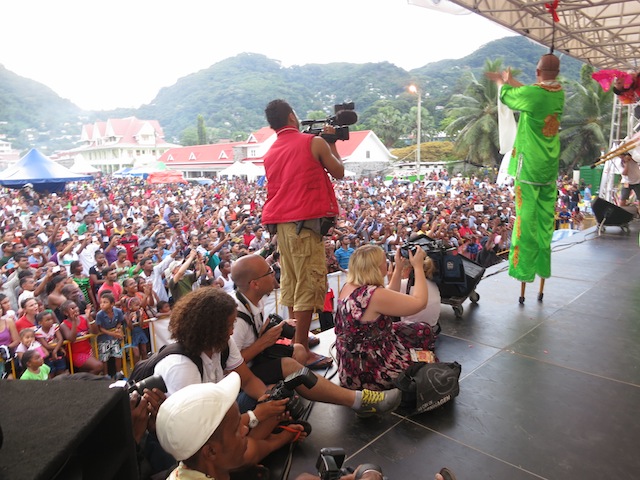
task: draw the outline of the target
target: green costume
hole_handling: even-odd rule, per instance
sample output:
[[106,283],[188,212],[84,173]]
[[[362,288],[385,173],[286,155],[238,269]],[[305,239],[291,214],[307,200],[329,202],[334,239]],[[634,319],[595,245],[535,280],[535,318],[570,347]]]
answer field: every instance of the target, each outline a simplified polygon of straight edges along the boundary
[[534,85],[514,87],[507,84],[503,85],[500,94],[501,101],[511,109],[521,112],[513,151],[508,170],[509,175],[515,177],[516,220],[513,231],[509,261],[509,275],[523,282],[533,282],[536,274],[542,278],[549,278],[551,274],[550,261],[551,250],[550,246],[554,228],[554,215],[557,192],[556,183],[560,150],[560,144],[558,132],[564,103],[564,91],[557,81],[546,81]]

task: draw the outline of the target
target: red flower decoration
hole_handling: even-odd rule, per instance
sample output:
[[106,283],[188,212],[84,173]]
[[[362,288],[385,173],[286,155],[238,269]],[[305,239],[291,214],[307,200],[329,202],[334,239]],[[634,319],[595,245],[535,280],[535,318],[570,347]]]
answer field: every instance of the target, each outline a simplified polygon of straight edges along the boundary
[[558,6],[559,0],[555,0],[551,3],[545,3],[544,5],[548,12],[552,14],[553,20],[555,22],[559,22],[560,20],[558,16],[556,11]]

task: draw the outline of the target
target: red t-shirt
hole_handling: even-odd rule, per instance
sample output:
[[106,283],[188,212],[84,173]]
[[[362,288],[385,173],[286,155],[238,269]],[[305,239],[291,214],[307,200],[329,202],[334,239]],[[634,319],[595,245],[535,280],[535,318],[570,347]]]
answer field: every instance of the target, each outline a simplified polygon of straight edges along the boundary
[[[71,349],[72,354],[74,358],[74,364],[76,359],[79,354],[82,357],[87,355],[91,355],[92,348],[89,339],[85,340],[82,340],[78,342],[74,342],[69,344]],[[89,324],[84,316],[81,315],[77,318],[79,319],[78,324],[76,337],[80,337],[86,335],[90,333],[89,328]],[[67,319],[62,322],[70,329],[72,329],[72,323]]]
[[36,325],[32,323],[31,322],[26,316],[27,315],[24,315],[18,319],[15,324],[18,333],[23,330],[29,328],[34,329],[35,331]]
[[99,298],[102,293],[106,291],[111,292],[114,297],[116,302],[118,302],[123,290],[122,286],[117,282],[110,286],[106,282],[99,288],[97,297]]

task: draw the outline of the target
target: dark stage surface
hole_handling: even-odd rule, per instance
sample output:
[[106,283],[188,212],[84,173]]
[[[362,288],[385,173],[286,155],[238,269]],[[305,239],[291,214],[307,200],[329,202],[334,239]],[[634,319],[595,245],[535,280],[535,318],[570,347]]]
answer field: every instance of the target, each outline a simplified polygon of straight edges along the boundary
[[[633,480],[640,478],[640,422],[637,417],[640,410],[640,249],[638,245],[639,221],[632,221],[630,235],[613,226],[598,238],[594,228],[553,245],[552,278],[547,280],[543,303],[537,301],[538,283],[528,285],[525,304],[519,306],[520,284],[502,271],[506,263],[488,269],[477,290],[481,297],[477,306],[465,301],[463,318],[457,321],[450,306],[442,305],[442,331],[436,348],[440,361],[458,361],[462,366],[460,394],[453,402],[437,410],[407,419],[395,413],[381,418],[359,419],[347,408],[315,403],[309,417],[314,431],[306,441],[295,447],[289,479],[304,471],[312,472],[321,447],[343,447],[348,455],[346,466],[367,462],[380,464],[389,480],[430,479],[444,465],[452,469],[460,480],[496,479]],[[316,348],[325,354],[333,340],[333,331],[321,333],[322,343]]]

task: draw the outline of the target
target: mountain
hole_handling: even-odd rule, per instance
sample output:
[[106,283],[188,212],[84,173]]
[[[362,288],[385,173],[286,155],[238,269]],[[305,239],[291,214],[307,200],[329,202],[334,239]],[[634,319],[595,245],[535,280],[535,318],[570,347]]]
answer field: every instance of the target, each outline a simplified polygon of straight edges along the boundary
[[[168,141],[179,141],[185,130],[196,128],[198,114],[203,116],[207,127],[212,129],[216,138],[244,139],[249,132],[265,125],[264,108],[269,101],[276,98],[285,98],[296,110],[300,118],[321,118],[319,111],[329,116],[333,105],[345,101],[354,101],[361,119],[367,119],[367,109],[380,99],[393,99],[402,111],[408,111],[416,101],[406,93],[408,84],[417,83],[430,96],[424,107],[434,111],[446,104],[451,95],[459,91],[461,78],[469,74],[480,75],[486,59],[503,58],[503,65],[522,70],[520,80],[526,83],[533,81],[537,60],[547,49],[522,37],[509,37],[486,44],[463,59],[434,62],[408,72],[388,62],[359,64],[348,63],[310,64],[285,68],[278,62],[260,54],[244,53],[217,63],[208,68],[179,79],[174,85],[162,88],[152,102],[137,109],[121,109],[99,112],[84,112],[67,100],[62,99],[47,87],[34,81],[20,77],[0,66],[0,133],[4,133],[16,148],[45,145],[50,153],[55,148],[69,148],[80,133],[81,125],[88,122],[134,115],[142,119],[157,119],[163,127]],[[562,61],[562,74],[566,79],[578,80],[581,65],[579,61],[566,57]]]
[[15,148],[20,149],[35,145],[46,147],[58,145],[69,146],[71,136],[79,135],[82,123],[88,116],[70,101],[62,98],[49,88],[35,81],[20,76],[8,70],[0,64],[0,134],[4,134],[13,144]]

